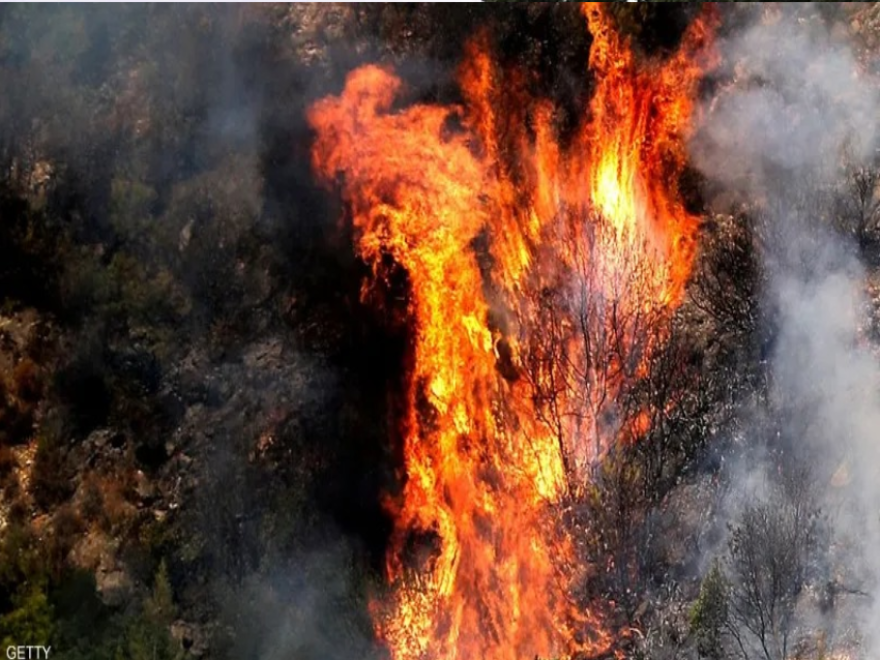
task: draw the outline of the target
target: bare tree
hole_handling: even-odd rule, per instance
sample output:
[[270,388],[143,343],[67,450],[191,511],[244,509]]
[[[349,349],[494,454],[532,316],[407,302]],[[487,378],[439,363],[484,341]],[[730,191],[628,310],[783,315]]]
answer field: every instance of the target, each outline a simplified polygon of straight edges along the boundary
[[563,265],[549,277],[542,273],[540,280],[533,282],[523,312],[532,320],[523,327],[538,327],[541,331],[520,337],[522,372],[531,386],[537,417],[556,433],[572,479],[582,482],[614,442],[642,434],[644,402],[634,395],[634,385],[644,377],[647,361],[654,348],[662,344],[668,331],[668,310],[652,304],[655,282],[652,265],[642,257],[648,247],[617,234],[592,215],[578,216],[578,228],[566,230],[554,244],[563,246]]
[[834,227],[844,235],[854,239],[863,251],[878,239],[877,233],[880,228],[880,200],[877,195],[878,185],[880,185],[880,170],[873,167],[860,166],[848,168],[839,189],[834,196],[835,203],[832,209]]
[[681,325],[673,321],[671,309],[658,301],[661,278],[657,264],[645,258],[652,247],[632,237],[616,233],[591,214],[571,214],[553,245],[563,247],[562,265],[550,275],[542,271],[520,311],[540,332],[518,337],[520,372],[530,385],[537,417],[555,434],[565,461],[576,523],[585,531],[582,551],[587,561],[598,568],[590,591],[611,597],[631,616],[644,598],[644,583],[653,569],[651,529],[644,524],[645,514],[675,482],[683,466],[693,455],[691,441],[706,439],[705,412],[709,399],[699,383],[702,365]]
[[704,651],[704,657],[740,657],[744,660],[786,660],[789,656],[797,623],[795,610],[798,599],[810,579],[810,569],[821,546],[821,517],[816,501],[816,484],[809,467],[801,464],[780,469],[778,481],[769,497],[750,501],[731,526],[726,555],[722,563],[724,573],[723,590],[726,596],[723,606],[723,625],[718,625],[719,632],[730,642],[724,654],[710,656]]
[[712,435],[712,428],[721,420],[715,411],[719,398],[716,385],[711,378],[716,375],[708,367],[693,335],[681,318],[671,317],[658,324],[664,341],[645,357],[641,376],[628,393],[636,401],[629,406],[641,411],[643,435],[633,447],[640,464],[641,488],[646,501],[656,504],[677,484],[682,474],[699,456],[700,452]]
[[740,345],[747,343],[756,334],[761,320],[760,293],[763,277],[760,261],[759,240],[754,220],[745,214],[717,216],[705,225],[701,253],[694,285],[689,291],[691,302],[719,329],[709,337],[715,342],[725,342]]

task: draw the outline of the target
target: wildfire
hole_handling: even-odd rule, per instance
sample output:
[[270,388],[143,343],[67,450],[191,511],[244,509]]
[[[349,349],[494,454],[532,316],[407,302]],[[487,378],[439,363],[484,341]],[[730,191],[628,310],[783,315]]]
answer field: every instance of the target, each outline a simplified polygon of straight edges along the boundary
[[[696,84],[711,43],[707,21],[697,21],[685,35],[680,51],[667,62],[639,64],[597,3],[583,7],[594,40],[589,61],[598,87],[573,139],[564,145],[555,137],[553,106],[526,93],[526,75],[497,67],[485,38],[472,42],[460,72],[462,106],[418,105],[394,107],[403,83],[389,69],[369,65],[350,73],[341,96],[325,98],[310,109],[309,119],[317,135],[312,157],[316,172],[328,182],[338,182],[357,235],[357,252],[374,270],[366,291],[388,276],[389,259],[407,272],[413,343],[403,428],[405,465],[402,494],[390,504],[397,522],[387,562],[394,598],[375,607],[377,631],[396,660],[518,660],[600,653],[613,641],[599,618],[572,601],[571,588],[579,578],[573,542],[559,515],[589,465],[626,427],[638,434],[644,418],[603,430],[598,423],[603,401],[613,399],[615,391],[649,351],[651,341],[636,348],[636,324],[624,325],[615,355],[583,346],[583,324],[601,333],[619,318],[665,313],[679,303],[690,270],[697,219],[685,212],[677,191]],[[544,304],[546,291],[555,291],[554,304]]]

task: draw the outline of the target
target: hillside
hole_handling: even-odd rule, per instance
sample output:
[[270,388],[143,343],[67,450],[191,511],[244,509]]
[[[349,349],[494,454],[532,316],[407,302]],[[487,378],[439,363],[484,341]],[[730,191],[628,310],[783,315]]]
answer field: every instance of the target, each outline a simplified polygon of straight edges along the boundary
[[[272,658],[538,658],[765,658],[872,658],[877,526],[873,443],[880,311],[876,114],[880,10],[875,3],[819,3],[815,6],[615,4],[591,14],[577,3],[327,5],[7,6],[0,10],[0,558],[0,635],[4,646],[52,645],[52,659]],[[612,151],[622,159],[592,184]]]

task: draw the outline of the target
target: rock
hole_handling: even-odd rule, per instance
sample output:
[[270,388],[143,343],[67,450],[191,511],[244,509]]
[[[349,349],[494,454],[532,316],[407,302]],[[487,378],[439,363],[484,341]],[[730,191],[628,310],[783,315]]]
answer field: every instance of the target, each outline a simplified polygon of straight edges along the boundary
[[95,575],[96,581],[96,588],[100,597],[104,604],[110,607],[120,607],[124,605],[131,599],[134,588],[133,582],[127,572],[118,568],[113,570],[98,570]]
[[193,227],[195,219],[191,217],[181,231],[179,236],[178,247],[180,252],[184,252],[188,246],[191,240]]
[[102,601],[109,607],[119,607],[129,603],[134,593],[135,585],[128,572],[118,559],[118,545],[115,540],[100,532],[92,531],[79,541],[70,552],[69,558],[73,565],[81,569],[94,571],[97,591]]
[[203,626],[179,620],[173,623],[170,630],[172,638],[176,640],[185,651],[192,657],[201,657],[205,655],[208,649],[211,635],[207,626]]
[[277,338],[271,338],[250,348],[243,354],[243,361],[247,368],[265,370],[277,370],[282,366],[283,344],[281,340]]
[[91,531],[78,541],[71,550],[68,558],[76,567],[87,570],[98,570],[103,567],[107,571],[112,565],[116,549],[112,540],[104,534],[97,531]]
[[355,18],[355,10],[343,3],[328,3],[316,6],[304,3],[286,8],[285,22],[290,35],[290,45],[292,53],[302,64],[309,66],[327,66],[329,62],[328,43],[342,43],[351,39],[350,30]]
[[100,449],[106,446],[111,440],[114,434],[113,431],[106,429],[100,429],[92,432],[86,439],[85,443],[96,449]]
[[155,500],[157,496],[157,490],[155,486],[141,470],[138,470],[135,475],[135,491],[137,495],[142,501],[147,502]]

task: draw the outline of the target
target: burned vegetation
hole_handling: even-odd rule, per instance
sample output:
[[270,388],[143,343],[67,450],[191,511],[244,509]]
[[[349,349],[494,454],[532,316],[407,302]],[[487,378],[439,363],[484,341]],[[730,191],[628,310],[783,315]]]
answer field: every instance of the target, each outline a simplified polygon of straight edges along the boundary
[[797,6],[592,3],[506,3],[494,5],[381,5],[10,7],[0,11],[0,547],[0,638],[5,646],[44,645],[60,658],[386,658],[390,660],[712,659],[777,660],[875,657],[879,524],[874,432],[880,425],[877,305],[880,203],[875,145],[877,12],[872,5]]

